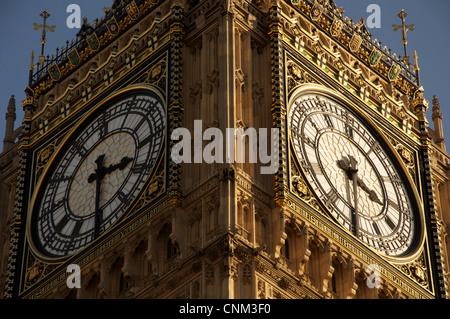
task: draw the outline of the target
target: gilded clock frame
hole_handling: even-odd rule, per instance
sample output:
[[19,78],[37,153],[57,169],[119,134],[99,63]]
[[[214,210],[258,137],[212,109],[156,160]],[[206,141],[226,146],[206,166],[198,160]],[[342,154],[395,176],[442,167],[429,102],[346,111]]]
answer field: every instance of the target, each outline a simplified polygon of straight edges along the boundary
[[[305,93],[315,93],[329,97],[338,101],[344,104],[362,119],[364,124],[375,132],[375,136],[382,139],[381,144],[394,156],[393,160],[394,164],[404,177],[406,183],[412,196],[411,200],[415,202],[413,204],[418,210],[415,214],[418,218],[417,224],[420,226],[420,233],[415,243],[411,253],[406,256],[397,257],[384,255],[381,254],[371,247],[361,242],[366,247],[390,263],[403,264],[412,262],[418,258],[422,252],[426,237],[426,228],[424,223],[425,219],[423,205],[417,189],[405,165],[400,157],[386,137],[384,133],[378,128],[370,117],[363,111],[361,107],[348,98],[336,91],[318,84],[308,83],[310,84],[302,84],[292,91],[287,102],[287,109],[286,114],[289,114],[290,108],[295,99]],[[316,197],[316,202],[319,202],[320,211],[327,213],[322,215],[344,230],[348,236],[352,237],[356,241],[360,241],[351,232],[344,228],[336,221],[332,218],[327,209],[320,199]],[[292,141],[290,128],[287,124],[287,146],[291,150]],[[296,165],[301,168],[303,176],[306,176],[304,170],[299,163]],[[306,182],[313,195],[312,187],[307,181]],[[295,152],[292,157],[298,162],[296,155]],[[305,182],[308,179],[304,178]]]
[[[122,76],[118,79],[114,89],[108,86],[102,94],[103,98],[92,98],[75,111],[71,113],[69,118],[64,121],[68,127],[47,142],[40,138],[32,142],[28,148],[33,154],[33,163],[28,164],[29,169],[37,174],[33,183],[29,187],[30,193],[26,213],[24,238],[21,250],[20,276],[17,283],[17,295],[23,298],[38,298],[67,278],[67,273],[64,266],[68,263],[74,263],[82,267],[92,262],[102,253],[119,243],[121,239],[127,236],[146,224],[154,215],[165,211],[179,201],[177,190],[179,186],[177,178],[179,168],[171,166],[168,157],[168,150],[171,142],[168,137],[170,131],[177,127],[171,119],[177,116],[175,104],[177,102],[169,90],[170,85],[181,85],[181,82],[171,80],[170,73],[176,71],[169,62],[179,59],[167,50],[167,46],[161,46],[158,54],[142,61],[147,63],[137,72],[131,76]],[[46,175],[50,173],[60,152],[64,151],[64,146],[77,131],[90,121],[92,114],[103,107],[107,106],[108,102],[134,92],[146,93],[145,91],[155,94],[162,101],[165,111],[165,130],[161,147],[154,166],[143,189],[117,222],[97,239],[75,253],[67,256],[56,258],[50,258],[42,255],[31,240],[30,227],[33,209],[37,194]],[[50,148],[45,165],[38,166],[38,157],[45,153],[46,148]]]
[[[130,215],[138,204],[139,200],[143,195],[149,185],[150,181],[155,174],[162,155],[167,147],[167,124],[168,120],[167,115],[167,99],[153,85],[139,84],[134,84],[122,89],[117,90],[98,103],[83,116],[64,138],[46,165],[33,190],[33,194],[31,198],[27,216],[26,238],[34,255],[43,261],[54,263],[59,263],[71,257],[76,254],[82,254],[93,244],[109,234],[115,229],[120,222],[126,220]],[[35,213],[35,207],[38,201],[38,196],[41,190],[45,185],[44,181],[49,174],[51,174],[59,159],[59,155],[63,154],[73,138],[77,135],[84,126],[89,124],[93,115],[97,113],[113,101],[117,100],[124,96],[138,92],[145,95],[146,91],[157,96],[164,105],[166,120],[163,141],[161,147],[158,152],[157,159],[144,188],[139,194],[132,204],[128,207],[122,216],[107,230],[95,240],[73,254],[65,256],[52,258],[42,254],[36,246],[33,239],[31,222]]]

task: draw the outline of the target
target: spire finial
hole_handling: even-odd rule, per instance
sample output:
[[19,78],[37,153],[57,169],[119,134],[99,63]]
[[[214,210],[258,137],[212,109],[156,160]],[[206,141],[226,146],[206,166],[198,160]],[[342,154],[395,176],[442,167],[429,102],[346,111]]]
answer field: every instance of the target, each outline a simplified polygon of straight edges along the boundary
[[437,118],[442,119],[443,117],[442,112],[441,114],[441,109],[439,101],[436,95],[434,95],[433,98],[432,119],[434,120]]
[[47,11],[45,8],[44,10],[40,15],[43,19],[43,24],[38,25],[37,23],[34,23],[34,30],[38,30],[42,29],[42,33],[41,44],[42,45],[40,61],[43,62],[42,56],[43,58],[44,56],[44,48],[45,48],[47,32],[50,31],[50,32],[54,32],[55,26],[48,26],[47,23],[47,19],[51,16]]
[[406,26],[406,22],[405,18],[408,17],[406,13],[402,8],[400,12],[397,16],[401,19],[403,25],[393,25],[394,31],[402,30],[402,41],[404,48],[404,57],[403,59],[406,64],[409,65],[409,57],[407,53],[407,42],[408,44],[407,37],[407,31],[414,31],[415,24],[407,25]]
[[7,116],[8,117],[13,117],[15,121],[15,115],[16,107],[15,96],[13,95],[11,95],[11,97],[9,101],[7,111],[8,111]]
[[11,95],[11,97],[8,104],[6,116],[6,121],[5,136],[3,142],[3,152],[5,152],[13,148],[15,143],[14,142],[14,125],[16,118],[16,103],[14,95]]

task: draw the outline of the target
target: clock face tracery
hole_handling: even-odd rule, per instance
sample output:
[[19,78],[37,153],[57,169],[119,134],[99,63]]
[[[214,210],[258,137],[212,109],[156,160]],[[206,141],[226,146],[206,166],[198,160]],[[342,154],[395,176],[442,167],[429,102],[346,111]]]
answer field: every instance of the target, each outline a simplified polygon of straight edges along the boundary
[[334,218],[346,229],[375,250],[386,255],[395,257],[407,255],[413,247],[418,229],[418,217],[413,208],[411,195],[402,176],[397,169],[392,158],[379,142],[379,138],[341,102],[327,96],[310,93],[297,96],[290,107],[288,119],[292,146],[310,184]]
[[163,144],[165,129],[165,109],[160,97],[146,93],[127,97],[105,108],[73,136],[50,172],[42,190],[39,194],[39,204],[33,215],[33,238],[37,247],[44,255],[54,258],[63,257],[77,252],[96,239],[118,221],[142,190],[152,171]]

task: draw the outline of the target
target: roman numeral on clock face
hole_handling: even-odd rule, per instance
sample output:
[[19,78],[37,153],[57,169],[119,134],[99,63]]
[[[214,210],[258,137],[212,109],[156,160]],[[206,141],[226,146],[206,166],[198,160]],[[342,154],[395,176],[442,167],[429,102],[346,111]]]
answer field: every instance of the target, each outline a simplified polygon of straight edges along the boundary
[[326,200],[326,205],[329,206],[334,203],[335,203],[338,198],[338,195],[333,190],[329,191],[326,195],[327,199]]
[[396,226],[392,220],[391,220],[389,216],[386,216],[385,219],[386,224],[387,224],[392,231],[396,228]]
[[150,168],[150,166],[148,164],[144,163],[141,163],[137,164],[133,167],[132,172],[135,174],[140,174],[142,173],[146,170]]
[[65,214],[61,220],[60,220],[56,226],[56,228],[61,234],[64,228],[65,228],[67,224],[70,220],[70,218],[66,215]]
[[130,200],[122,191],[118,193],[118,197],[120,201],[124,204],[128,206],[130,205]]
[[389,199],[388,201],[389,207],[391,207],[397,211],[398,213],[400,210],[398,203],[394,202],[393,200]]
[[151,141],[153,140],[153,136],[149,136],[147,137],[143,140],[139,142],[138,148],[141,148],[145,146]]
[[76,140],[74,142],[73,140],[72,147],[76,150],[79,155],[83,157],[84,156],[88,153],[88,150]]
[[354,133],[353,129],[349,124],[345,123],[345,132],[350,139],[353,139],[354,137]]
[[107,119],[105,114],[103,113],[99,119],[99,133],[102,138],[106,137],[108,134],[108,124]]
[[76,222],[76,223],[74,227],[71,235],[74,236],[78,236],[82,227],[84,223],[83,221],[80,221]]
[[326,123],[329,128],[334,128],[334,126],[332,120],[330,116],[326,114],[324,114],[325,123]]
[[378,236],[381,236],[381,232],[379,228],[377,223],[375,222],[373,222],[372,225],[375,232]]
[[137,125],[134,129],[136,130],[134,131],[139,131],[142,126],[146,123],[146,119],[144,117]]

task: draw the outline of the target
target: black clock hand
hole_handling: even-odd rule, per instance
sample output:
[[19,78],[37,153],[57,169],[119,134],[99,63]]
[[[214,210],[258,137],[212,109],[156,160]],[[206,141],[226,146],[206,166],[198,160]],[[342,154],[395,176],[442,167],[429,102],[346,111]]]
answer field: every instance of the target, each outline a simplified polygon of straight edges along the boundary
[[358,208],[358,187],[357,183],[358,177],[358,172],[357,165],[358,163],[354,157],[350,156],[349,155],[350,162],[350,166],[349,170],[346,174],[351,174],[353,182],[354,198],[354,216],[353,214],[355,229],[355,236],[358,237],[359,235],[359,229]]
[[357,176],[358,171],[357,166],[358,162],[353,156],[349,155],[348,157],[344,157],[342,160],[338,160],[337,163],[338,167],[345,171],[349,179],[353,181],[354,199],[353,215],[354,233],[358,237],[359,230],[358,209],[358,174]]
[[100,231],[100,227],[102,216],[102,212],[100,206],[101,183],[105,176],[110,174],[117,170],[124,170],[133,159],[128,157],[124,157],[119,164],[112,165],[107,168],[104,164],[105,155],[102,155],[97,158],[96,162],[97,166],[95,173],[91,174],[88,179],[89,184],[90,183],[96,182],[95,210],[95,217],[94,238],[98,238]]
[[369,199],[374,202],[380,205],[384,205],[378,197],[377,193],[373,190],[369,189],[362,179],[358,178],[357,183],[359,187],[369,195]]
[[[375,191],[370,189],[364,182],[361,178],[357,177],[357,186],[358,186],[369,195],[369,199],[372,201],[381,205],[383,205]],[[347,174],[349,178],[349,179],[353,179],[353,177],[354,171],[351,170],[352,162],[352,158],[354,162],[355,161],[357,161],[352,157],[350,155],[350,162],[346,157],[342,160],[337,161],[338,167],[344,170]]]
[[119,164],[112,165],[106,169],[107,174],[110,174],[117,170],[124,170],[128,165],[130,163],[134,160],[128,157],[124,157]]
[[105,169],[103,165],[105,157],[105,155],[100,155],[95,162],[97,166],[95,173],[90,175],[88,182],[91,183],[95,181],[96,183],[95,206],[95,215],[94,234],[94,238],[98,238],[100,231],[100,227],[102,216],[100,205],[101,183],[102,180],[106,174]]

